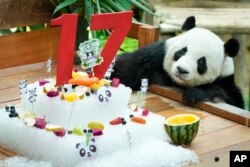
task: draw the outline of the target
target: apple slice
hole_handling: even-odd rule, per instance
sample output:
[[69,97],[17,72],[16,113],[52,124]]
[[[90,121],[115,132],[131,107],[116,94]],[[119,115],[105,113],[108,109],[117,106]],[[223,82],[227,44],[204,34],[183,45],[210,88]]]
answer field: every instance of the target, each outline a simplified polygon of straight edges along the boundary
[[79,135],[79,136],[83,136],[84,135],[83,130],[84,129],[80,126],[78,126],[74,127],[74,129],[72,130],[72,134]]
[[59,125],[47,124],[45,127],[46,130],[49,131],[57,131],[65,129],[64,128],[64,127]]
[[89,122],[91,123],[87,123],[89,124],[87,125],[89,129],[93,129],[91,130],[95,129],[104,130],[104,125],[102,123],[98,122]]
[[35,113],[26,111],[23,111],[25,112],[21,112],[19,115],[19,118],[23,120],[28,117],[33,118],[37,117],[36,116]]
[[37,123],[36,122],[35,118],[29,117],[28,117],[24,118],[24,120],[25,124],[32,127],[33,126]]
[[55,86],[51,83],[46,83],[43,88],[44,93],[46,93],[47,95],[48,92],[56,90]]

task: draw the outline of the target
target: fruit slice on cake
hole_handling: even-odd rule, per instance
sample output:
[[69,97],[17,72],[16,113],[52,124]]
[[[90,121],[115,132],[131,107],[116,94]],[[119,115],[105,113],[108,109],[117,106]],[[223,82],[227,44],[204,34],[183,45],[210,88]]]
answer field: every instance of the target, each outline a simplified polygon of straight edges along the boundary
[[178,145],[184,144],[187,145],[191,143],[196,136],[198,131],[200,119],[199,117],[193,114],[179,114],[170,117],[166,119],[164,126],[167,133],[174,143]]

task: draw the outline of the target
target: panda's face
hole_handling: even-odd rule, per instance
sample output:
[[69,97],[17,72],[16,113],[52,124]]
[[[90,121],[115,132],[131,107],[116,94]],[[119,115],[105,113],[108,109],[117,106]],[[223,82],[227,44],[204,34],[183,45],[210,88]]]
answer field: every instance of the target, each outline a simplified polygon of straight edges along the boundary
[[78,143],[77,142],[76,147],[79,151],[79,155],[83,158],[86,159],[90,159],[96,156],[97,152],[97,148],[95,144],[95,139],[93,138],[92,137],[87,145],[84,143],[85,144]]
[[180,85],[190,87],[212,82],[220,75],[221,71],[222,64],[224,59],[224,42],[216,35],[210,31],[206,29],[198,28],[194,28],[180,35],[170,39],[166,43],[167,53],[164,59],[163,65],[165,69],[173,80]]

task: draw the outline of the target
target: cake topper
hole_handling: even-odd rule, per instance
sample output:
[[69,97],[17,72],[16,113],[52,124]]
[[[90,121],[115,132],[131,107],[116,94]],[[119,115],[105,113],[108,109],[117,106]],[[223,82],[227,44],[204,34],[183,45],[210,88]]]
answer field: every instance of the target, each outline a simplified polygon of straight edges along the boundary
[[111,99],[112,95],[111,91],[108,86],[103,86],[99,88],[96,93],[98,100],[100,103],[107,104]]
[[95,140],[96,139],[92,138],[89,140],[89,144],[87,145],[78,143],[77,142],[76,147],[79,151],[79,155],[83,158],[89,160],[93,158],[93,156],[94,158],[97,152],[97,148],[95,144]]
[[21,95],[28,93],[27,92],[27,87],[28,83],[27,80],[21,80],[19,83],[20,96]]
[[147,78],[143,78],[141,81],[141,85],[140,90],[144,93],[146,93],[148,88],[148,79]]
[[36,88],[35,86],[34,88],[30,89],[29,92],[29,98],[28,99],[30,103],[34,103],[36,100],[37,95]]
[[95,139],[92,134],[92,130],[90,129],[88,130],[84,129],[83,131],[85,135],[85,143],[78,143],[76,144],[76,148],[79,149],[79,154],[81,157],[86,159],[89,160],[96,156],[97,152],[97,148],[95,143]]
[[50,57],[47,62],[46,65],[47,72],[50,73],[51,72],[51,68],[52,62],[51,57]]
[[141,84],[140,91],[137,92],[137,105],[138,107],[142,107],[142,101],[144,101],[146,92],[147,92],[148,86],[148,79],[147,78],[143,78],[141,81]]
[[104,76],[106,79],[110,79],[111,75],[111,74],[114,70],[113,71],[114,64],[115,66],[116,57],[115,57],[109,66],[107,71],[106,72]]
[[78,49],[77,54],[80,58],[82,62],[81,65],[82,68],[88,70],[93,68],[93,67],[102,63],[103,59],[99,54],[99,40],[97,38],[93,38],[80,44],[79,47],[79,51]]
[[52,64],[52,60],[51,57],[50,57],[47,62],[46,65],[46,69],[49,74],[49,78],[51,76],[51,72],[52,66],[51,68]]
[[131,136],[130,132],[127,130],[129,129],[126,130],[127,140],[129,147],[130,153],[131,151],[132,145]]

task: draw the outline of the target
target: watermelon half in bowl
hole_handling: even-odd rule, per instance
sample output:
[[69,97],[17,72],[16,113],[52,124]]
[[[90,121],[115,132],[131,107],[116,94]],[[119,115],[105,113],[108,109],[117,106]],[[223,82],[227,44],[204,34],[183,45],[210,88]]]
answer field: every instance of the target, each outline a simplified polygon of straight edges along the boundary
[[180,145],[188,145],[193,141],[197,134],[199,126],[200,118],[197,116],[193,114],[180,114],[169,117],[165,121],[164,127],[168,135],[172,140],[175,144]]

